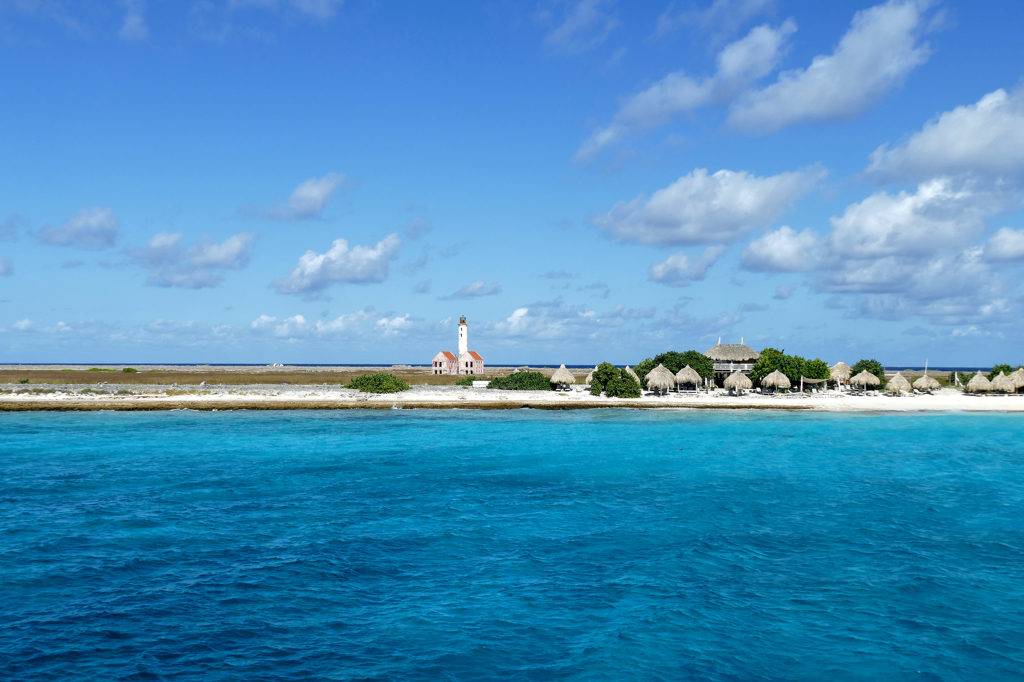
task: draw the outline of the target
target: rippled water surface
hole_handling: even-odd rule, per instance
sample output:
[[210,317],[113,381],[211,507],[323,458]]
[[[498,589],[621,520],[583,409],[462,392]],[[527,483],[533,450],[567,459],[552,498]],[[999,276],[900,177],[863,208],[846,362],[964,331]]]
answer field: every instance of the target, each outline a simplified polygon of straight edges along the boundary
[[403,411],[176,413],[0,414],[0,678],[7,680],[478,680],[1021,680],[1024,665],[1024,417],[1009,415],[908,416],[610,411],[551,413],[524,410],[511,412]]

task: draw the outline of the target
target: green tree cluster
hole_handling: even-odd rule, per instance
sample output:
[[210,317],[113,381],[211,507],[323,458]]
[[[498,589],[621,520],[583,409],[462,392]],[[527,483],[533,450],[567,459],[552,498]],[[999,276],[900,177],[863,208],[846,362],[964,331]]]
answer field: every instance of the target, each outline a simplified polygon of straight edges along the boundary
[[543,390],[548,391],[553,390],[548,377],[544,376],[541,372],[532,371],[514,373],[504,377],[498,377],[490,381],[487,387],[488,389],[511,390]]
[[693,369],[703,378],[710,378],[714,376],[713,362],[701,352],[694,350],[689,350],[684,352],[669,351],[644,360],[636,365],[634,369],[644,384],[646,384],[645,375],[661,363],[674,374],[688,365]]
[[389,373],[377,373],[363,375],[355,378],[345,387],[368,393],[392,393],[409,390],[410,386],[405,382],[394,375]]
[[600,364],[593,373],[590,391],[591,395],[599,396],[603,391],[607,397],[636,398],[641,397],[641,388],[634,378],[623,369],[618,368],[607,362]]
[[854,364],[851,370],[851,376],[855,376],[865,370],[879,378],[880,382],[879,388],[884,388],[886,384],[886,380],[885,376],[884,367],[881,363],[873,359],[863,359]]
[[765,348],[751,370],[751,379],[756,383],[772,372],[779,371],[786,375],[794,386],[798,386],[802,377],[813,379],[828,379],[830,375],[830,368],[825,362],[817,358],[809,360],[797,355],[786,355],[784,351],[771,348]]
[[459,379],[454,382],[454,385],[458,386],[467,387],[471,387],[474,380],[480,380],[474,376],[466,376]]
[[994,379],[1001,373],[1009,375],[1015,371],[1010,364],[998,364],[993,366],[992,371],[987,375],[990,381]]
[[137,373],[138,371],[137,369],[130,367],[126,367],[122,369],[122,373]]

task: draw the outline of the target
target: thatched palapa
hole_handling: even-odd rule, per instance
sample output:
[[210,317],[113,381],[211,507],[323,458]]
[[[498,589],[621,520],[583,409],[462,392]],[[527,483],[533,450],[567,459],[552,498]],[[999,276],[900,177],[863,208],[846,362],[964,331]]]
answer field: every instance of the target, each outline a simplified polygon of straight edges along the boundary
[[700,386],[702,382],[702,378],[696,370],[687,365],[676,374],[675,378],[677,384],[682,384]]
[[992,390],[992,385],[988,378],[983,375],[981,371],[978,371],[976,375],[966,384],[966,392],[980,392]]
[[920,390],[935,390],[941,387],[940,383],[935,379],[926,374],[913,382],[913,388]]
[[879,378],[866,370],[865,370],[850,379],[851,384],[865,386],[878,386],[882,383]]
[[589,373],[586,378],[585,382],[587,385],[591,385],[593,383],[594,373],[598,368],[598,366],[595,366],[594,370]]
[[992,390],[1005,393],[1011,393],[1015,392],[1016,388],[1012,379],[1005,373],[1001,372],[996,378],[992,380],[991,385]]
[[726,389],[733,390],[744,390],[751,389],[753,386],[751,379],[747,375],[740,371],[736,371],[728,376],[724,381],[723,384]]
[[1024,387],[1024,367],[1021,367],[1011,374],[1010,375],[1010,379],[1014,382],[1015,390]]
[[760,353],[742,343],[738,344],[725,344],[719,343],[703,354],[713,361],[726,362],[756,362],[760,357]]
[[628,365],[625,368],[625,372],[630,376],[636,381],[637,385],[642,387],[643,385],[640,378],[634,370]]
[[789,378],[779,370],[776,370],[762,378],[760,382],[761,386],[770,388],[783,389],[787,389],[791,387],[791,382]]
[[658,391],[665,392],[671,390],[675,385],[675,376],[662,364],[660,364],[645,376],[648,389]]
[[830,368],[830,380],[842,383],[843,382],[849,382],[852,372],[852,368],[840,360],[837,364]]
[[901,392],[911,392],[912,388],[910,383],[899,371],[895,376],[888,380],[886,387],[887,391],[898,393]]
[[550,383],[557,385],[566,385],[575,384],[576,380],[572,373],[568,371],[563,363],[558,370],[555,371],[550,380]]

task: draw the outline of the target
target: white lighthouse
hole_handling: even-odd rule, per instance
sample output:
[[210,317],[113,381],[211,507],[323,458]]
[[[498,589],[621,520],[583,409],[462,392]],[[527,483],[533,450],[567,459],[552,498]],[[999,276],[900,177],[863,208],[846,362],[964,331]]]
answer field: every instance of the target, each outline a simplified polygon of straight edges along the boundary
[[461,316],[458,331],[458,356],[460,357],[468,352],[468,325],[465,316]]
[[484,359],[477,352],[468,350],[468,326],[465,316],[461,316],[458,328],[458,355],[456,356],[447,351],[441,351],[434,358],[432,362],[432,370],[433,374],[472,375],[480,374],[484,368]]

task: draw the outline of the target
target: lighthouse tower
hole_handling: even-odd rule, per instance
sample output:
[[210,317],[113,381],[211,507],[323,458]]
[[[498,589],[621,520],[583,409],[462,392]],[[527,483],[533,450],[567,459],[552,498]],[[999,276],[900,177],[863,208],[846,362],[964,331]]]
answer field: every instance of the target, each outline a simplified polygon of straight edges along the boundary
[[460,357],[468,352],[468,325],[465,316],[461,316],[458,331],[458,356]]

